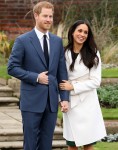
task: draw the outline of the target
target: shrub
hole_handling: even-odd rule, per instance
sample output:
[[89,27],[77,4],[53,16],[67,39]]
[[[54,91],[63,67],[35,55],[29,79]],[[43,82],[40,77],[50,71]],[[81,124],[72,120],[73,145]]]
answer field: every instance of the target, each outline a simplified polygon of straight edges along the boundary
[[11,52],[12,47],[14,42],[13,40],[9,41],[6,34],[4,32],[0,32],[0,53],[5,57],[3,58],[8,58]]
[[111,85],[103,86],[97,90],[98,94],[98,96],[101,106],[109,108],[118,108],[118,84],[114,85]]

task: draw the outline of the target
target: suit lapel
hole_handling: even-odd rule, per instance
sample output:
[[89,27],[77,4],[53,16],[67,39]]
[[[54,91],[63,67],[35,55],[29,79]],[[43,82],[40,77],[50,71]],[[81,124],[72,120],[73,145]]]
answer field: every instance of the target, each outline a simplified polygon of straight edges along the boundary
[[46,61],[44,55],[43,51],[38,38],[34,30],[32,30],[31,33],[30,40],[38,54],[45,66],[47,67]]

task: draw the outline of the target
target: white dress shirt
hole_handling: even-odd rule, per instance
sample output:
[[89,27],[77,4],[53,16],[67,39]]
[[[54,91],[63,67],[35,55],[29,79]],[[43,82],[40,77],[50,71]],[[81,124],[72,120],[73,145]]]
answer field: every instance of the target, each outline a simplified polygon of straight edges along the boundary
[[[44,50],[43,43],[43,39],[44,33],[40,32],[36,27],[34,29],[37,36],[41,45],[43,52]],[[50,50],[49,39],[49,35],[48,31],[44,34],[46,34],[46,38],[48,46],[48,52],[50,55]],[[37,78],[37,82],[36,80],[37,83],[39,79],[38,80],[40,73]]]
[[[35,27],[34,29],[38,38],[41,45],[43,51],[44,51],[43,44],[43,39],[44,33],[43,33],[40,31]],[[45,33],[48,46],[48,53],[50,53],[50,49],[49,40],[49,35],[48,31]]]

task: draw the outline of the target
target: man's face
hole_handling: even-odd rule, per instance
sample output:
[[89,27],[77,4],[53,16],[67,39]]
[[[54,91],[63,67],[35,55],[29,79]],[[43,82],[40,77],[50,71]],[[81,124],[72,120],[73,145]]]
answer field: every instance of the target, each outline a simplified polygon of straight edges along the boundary
[[45,32],[51,28],[53,21],[53,10],[50,8],[42,8],[41,13],[40,14],[36,14],[35,12],[34,16],[36,21],[36,26],[38,30],[45,33]]

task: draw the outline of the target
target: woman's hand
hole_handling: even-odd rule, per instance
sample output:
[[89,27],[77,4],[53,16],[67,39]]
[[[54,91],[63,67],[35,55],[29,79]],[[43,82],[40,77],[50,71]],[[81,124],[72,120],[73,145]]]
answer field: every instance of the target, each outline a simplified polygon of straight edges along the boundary
[[65,90],[69,91],[73,90],[73,86],[70,82],[66,80],[62,80],[63,82],[59,84],[60,91],[61,90]]

